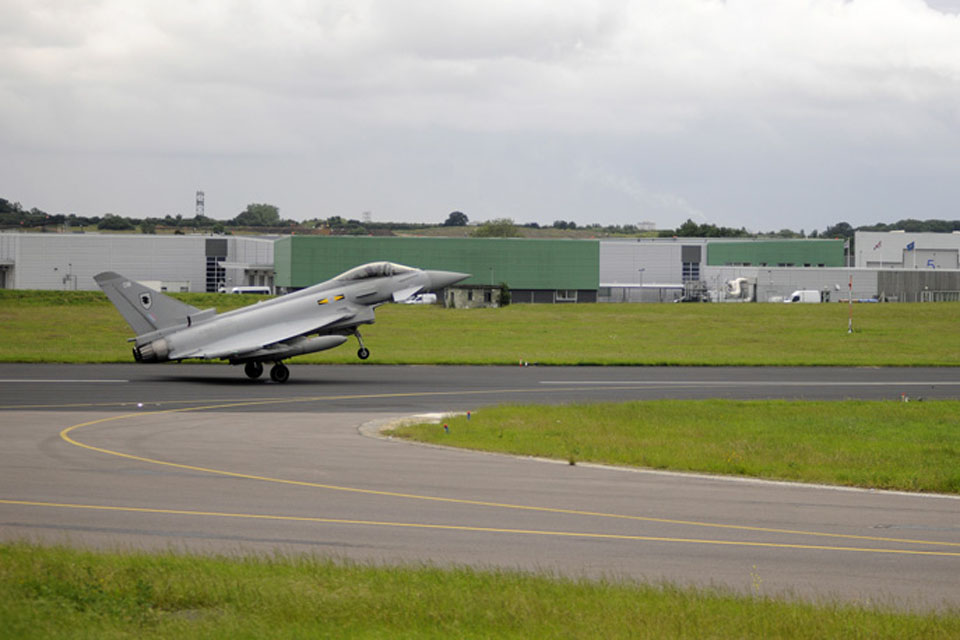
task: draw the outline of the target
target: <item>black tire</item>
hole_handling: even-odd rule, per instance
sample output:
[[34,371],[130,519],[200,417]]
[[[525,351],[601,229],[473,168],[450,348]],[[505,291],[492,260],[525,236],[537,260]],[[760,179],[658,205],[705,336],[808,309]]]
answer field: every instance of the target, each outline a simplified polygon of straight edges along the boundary
[[244,367],[244,371],[247,376],[252,379],[257,379],[263,374],[264,368],[262,362],[247,362]]
[[370,352],[367,348],[363,347],[359,349],[357,353],[358,357],[362,360],[366,360],[370,356]]
[[286,383],[290,376],[290,374],[288,367],[280,362],[271,367],[270,376],[273,381],[279,383]]

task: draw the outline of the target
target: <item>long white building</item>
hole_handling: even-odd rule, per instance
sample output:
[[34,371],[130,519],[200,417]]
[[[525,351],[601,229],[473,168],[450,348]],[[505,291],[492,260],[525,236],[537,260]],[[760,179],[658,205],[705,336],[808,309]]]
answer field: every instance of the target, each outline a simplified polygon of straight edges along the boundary
[[140,280],[161,291],[210,292],[242,285],[259,285],[273,288],[274,269],[273,240],[246,237],[189,235],[140,235],[114,234],[0,233],[0,288],[63,290],[98,290],[92,276],[103,271],[115,271],[133,279]]

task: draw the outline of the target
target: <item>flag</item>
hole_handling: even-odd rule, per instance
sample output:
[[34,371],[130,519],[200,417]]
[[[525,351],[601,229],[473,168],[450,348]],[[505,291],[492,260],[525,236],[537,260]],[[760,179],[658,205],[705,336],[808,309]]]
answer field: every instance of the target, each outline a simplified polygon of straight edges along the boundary
[[879,242],[873,247],[873,250],[876,250],[880,248],[882,244],[882,239],[881,241],[877,241]]
[[906,245],[906,250],[909,251],[913,251],[915,247],[915,242],[911,242]]

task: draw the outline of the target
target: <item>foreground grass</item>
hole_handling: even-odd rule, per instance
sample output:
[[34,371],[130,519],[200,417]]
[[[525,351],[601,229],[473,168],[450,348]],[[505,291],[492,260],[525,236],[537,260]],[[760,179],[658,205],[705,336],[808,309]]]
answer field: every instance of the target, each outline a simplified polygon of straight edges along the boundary
[[0,545],[0,635],[13,638],[145,638],[414,637],[453,638],[482,637],[698,638],[763,637],[946,638],[960,636],[960,614],[953,612],[920,614],[851,605],[805,603],[736,595],[719,590],[698,590],[627,583],[576,581],[502,571],[423,568],[378,568],[306,558],[256,557],[233,559],[166,554],[94,553],[21,544]]
[[960,401],[895,402],[891,401],[842,401],[838,402],[702,400],[696,401],[659,400],[616,404],[549,406],[508,406],[480,409],[471,415],[448,418],[449,434],[434,423],[398,428],[391,435],[430,442],[500,452],[582,461],[884,489],[960,494]]
[[[386,305],[377,310],[377,323],[362,330],[373,357],[367,362],[385,364],[516,364],[519,360],[552,365],[590,364],[613,365],[749,365],[960,366],[960,303],[854,305],[854,334],[847,334],[847,306],[838,304],[806,305],[749,304],[641,304],[515,305],[502,309],[444,309],[434,306]],[[100,292],[29,292],[0,290],[0,360],[19,362],[131,362],[128,326]],[[214,307],[223,311],[254,302],[256,297],[212,294],[184,294],[175,296],[199,308]],[[296,359],[291,362],[357,363],[355,342],[344,347]]]

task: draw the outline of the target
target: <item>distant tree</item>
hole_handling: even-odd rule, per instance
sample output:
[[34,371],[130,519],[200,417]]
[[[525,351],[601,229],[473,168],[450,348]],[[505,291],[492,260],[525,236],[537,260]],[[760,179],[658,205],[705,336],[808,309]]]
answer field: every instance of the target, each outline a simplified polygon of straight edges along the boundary
[[369,233],[365,226],[359,221],[354,219],[346,220],[339,216],[331,216],[325,220],[319,221],[314,224],[315,228],[328,228],[332,234],[339,235],[366,235]]
[[511,303],[512,299],[511,292],[506,282],[501,282],[499,286],[498,306],[503,307],[507,306]]
[[247,206],[246,210],[233,219],[232,224],[239,226],[277,226],[280,222],[279,210],[275,205],[251,203]]
[[214,219],[201,214],[196,214],[192,220],[188,223],[189,225],[199,229],[212,227],[218,223],[218,221]]
[[143,234],[156,234],[156,223],[151,221],[150,219],[146,219],[140,223],[140,232]]
[[452,211],[442,226],[449,226],[447,227],[458,226],[466,226],[468,222],[468,218],[467,215],[459,211]]
[[750,235],[744,228],[736,229],[725,227],[720,227],[710,224],[698,224],[689,219],[674,231],[659,232],[661,236],[696,237],[745,237]]
[[700,226],[691,219],[688,219],[676,229],[675,235],[682,237],[696,237],[700,235]]
[[854,236],[855,230],[846,222],[840,222],[827,228],[822,235],[831,238],[850,238]]
[[506,218],[502,218],[485,222],[478,226],[471,232],[471,236],[480,238],[485,237],[489,238],[496,237],[520,237],[520,233],[516,225],[512,219]]
[[98,222],[97,227],[100,230],[132,230],[136,227],[131,220],[117,215],[108,213],[104,215],[102,219]]

